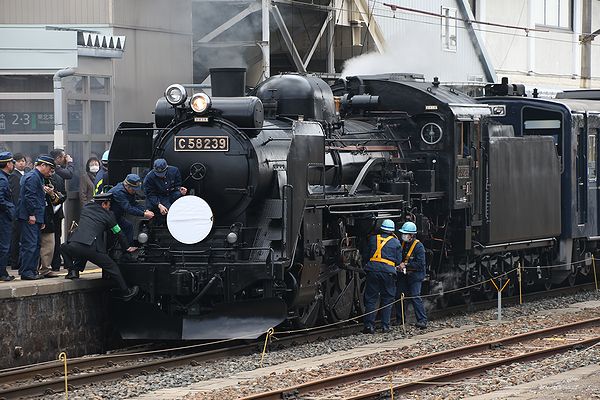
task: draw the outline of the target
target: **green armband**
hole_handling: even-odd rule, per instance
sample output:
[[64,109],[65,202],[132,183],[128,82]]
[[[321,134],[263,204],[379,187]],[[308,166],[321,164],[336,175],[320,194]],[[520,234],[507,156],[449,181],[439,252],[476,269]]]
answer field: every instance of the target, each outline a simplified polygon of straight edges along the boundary
[[117,224],[111,228],[111,230],[113,234],[117,234],[121,232],[121,229],[119,225]]

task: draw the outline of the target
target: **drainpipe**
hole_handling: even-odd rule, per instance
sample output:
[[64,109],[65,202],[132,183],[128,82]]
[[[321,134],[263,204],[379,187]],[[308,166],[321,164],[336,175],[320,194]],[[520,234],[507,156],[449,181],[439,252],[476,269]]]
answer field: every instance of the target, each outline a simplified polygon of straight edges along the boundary
[[75,73],[75,69],[71,67],[59,70],[53,75],[54,103],[54,144],[54,148],[65,148],[66,146],[63,112],[64,104],[63,88],[62,83],[62,78],[73,75]]

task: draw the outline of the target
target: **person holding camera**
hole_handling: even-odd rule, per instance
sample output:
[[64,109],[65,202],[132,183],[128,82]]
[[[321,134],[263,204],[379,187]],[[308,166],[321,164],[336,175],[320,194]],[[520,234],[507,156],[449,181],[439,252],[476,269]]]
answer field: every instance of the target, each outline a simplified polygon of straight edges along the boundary
[[[60,193],[66,198],[67,192],[65,181],[73,178],[74,173],[73,158],[62,149],[58,148],[51,151],[50,155],[53,157],[56,168],[55,173],[51,178],[51,182],[54,190]],[[54,235],[54,247],[51,265],[53,271],[59,271],[61,264],[60,248],[62,233],[62,222],[65,216],[62,203],[56,207],[53,215]]]
[[44,184],[44,189],[46,205],[45,204],[44,218],[45,224],[41,230],[40,243],[40,264],[38,268],[38,274],[46,278],[51,278],[60,276],[51,268],[55,246],[55,233],[57,228],[55,214],[67,197],[60,192],[55,190],[50,178],[46,178]]

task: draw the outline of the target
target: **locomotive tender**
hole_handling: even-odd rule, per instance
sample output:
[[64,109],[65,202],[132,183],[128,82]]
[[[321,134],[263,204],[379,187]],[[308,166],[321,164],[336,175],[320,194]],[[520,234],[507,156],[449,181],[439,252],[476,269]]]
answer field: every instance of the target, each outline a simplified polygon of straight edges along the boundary
[[[110,148],[110,182],[115,184],[134,168],[149,168],[157,157],[180,169],[184,185],[190,192],[172,206],[166,224],[159,221],[137,221],[141,249],[136,259],[119,262],[127,281],[140,286],[142,295],[126,304],[114,299],[115,324],[125,339],[204,339],[254,337],[285,321],[295,327],[309,327],[321,320],[332,322],[363,314],[365,239],[383,218],[415,221],[428,251],[428,275],[426,289],[444,303],[444,291],[479,282],[513,269],[519,262],[526,266],[548,265],[564,258],[569,251],[564,225],[571,222],[564,186],[567,145],[563,143],[557,154],[556,138],[546,130],[531,136],[522,126],[546,129],[556,123],[540,122],[521,125],[508,99],[495,98],[477,100],[413,74],[395,74],[347,78],[331,86],[315,76],[287,74],[271,77],[246,95],[242,70],[218,70],[212,77],[212,96],[176,85],[170,86],[155,108],[155,124],[121,123]],[[583,236],[571,241],[571,254],[593,251],[594,236]],[[563,280],[545,269],[526,270],[528,282]],[[490,284],[475,288],[484,294],[491,294]]]

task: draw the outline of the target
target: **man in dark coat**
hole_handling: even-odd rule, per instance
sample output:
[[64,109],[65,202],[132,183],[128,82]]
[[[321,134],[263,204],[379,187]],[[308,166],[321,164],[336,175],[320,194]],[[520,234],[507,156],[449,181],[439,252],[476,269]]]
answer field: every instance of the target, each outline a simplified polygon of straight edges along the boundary
[[393,302],[396,294],[396,266],[401,262],[401,244],[394,234],[395,229],[395,225],[393,221],[387,219],[382,222],[379,234],[369,237],[369,250],[370,258],[364,269],[366,273],[366,284],[364,298],[365,310],[366,314],[364,318],[364,333],[374,333],[375,312],[378,301],[382,308],[381,313],[382,328],[384,333],[390,330],[390,322]]
[[14,168],[14,161],[12,153],[6,151],[0,153],[0,281],[10,281],[15,278],[7,273],[7,266],[9,259],[12,226],[15,212],[9,180],[9,176]]
[[136,201],[136,191],[141,185],[141,178],[136,174],[129,174],[124,181],[118,184],[108,191],[113,195],[112,209],[118,223],[122,228],[130,246],[133,242],[133,225],[125,217],[127,214],[135,216],[144,217],[150,219],[154,217],[154,213],[138,205]]
[[[20,181],[26,172],[27,161],[25,155],[21,153],[15,153],[14,155],[15,167],[9,178],[9,182],[11,187],[13,203],[16,207],[19,201],[20,189]],[[21,226],[15,214],[15,216],[12,228],[12,235],[10,249],[10,261],[11,269],[18,270],[20,265],[19,260],[19,253],[20,245],[19,245],[21,233]]]
[[[402,257],[401,262],[398,268],[401,273],[398,274],[397,296],[399,297],[402,292],[406,297],[410,297],[416,317],[416,327],[424,330],[427,326],[427,318],[423,302],[420,296],[422,284],[426,273],[426,258],[424,245],[416,238],[417,228],[412,221],[405,222],[400,230],[402,234]],[[399,322],[402,318],[400,304],[396,303],[396,321]]]
[[165,159],[156,159],[153,165],[153,169],[145,177],[143,186],[146,197],[146,205],[148,209],[163,216],[167,214],[171,204],[179,198],[187,193],[187,189],[181,186],[182,182],[180,172],[178,168],[172,166],[168,166]]
[[74,258],[82,265],[89,261],[100,267],[107,273],[115,279],[122,292],[124,301],[129,300],[135,296],[140,289],[136,286],[129,288],[126,283],[117,264],[107,254],[106,242],[104,237],[105,231],[116,235],[124,251],[132,252],[137,249],[128,245],[121,229],[117,223],[114,215],[110,210],[113,195],[109,193],[94,196],[94,201],[85,205],[81,213],[78,227],[72,233],[67,242],[60,246],[66,267],[70,270],[65,279],[79,279],[79,270],[75,269],[73,262]]
[[[73,160],[71,156],[65,153],[63,149],[58,148],[51,151],[50,155],[53,157],[56,165],[56,169],[55,173],[50,179],[55,191],[60,192],[66,200],[67,196],[66,181],[72,179],[74,174]],[[59,271],[61,264],[60,251],[60,247],[62,235],[62,222],[65,216],[63,206],[63,204],[60,204],[58,210],[54,212],[53,216],[54,234],[54,250],[51,267],[53,271]]]
[[20,254],[20,260],[21,264],[19,271],[22,280],[30,280],[41,279],[44,277],[37,273],[37,269],[40,255],[40,233],[44,223],[45,203],[44,178],[49,178],[55,170],[54,159],[48,155],[40,155],[36,160],[34,169],[22,177],[20,184],[20,199],[17,209],[17,217],[19,220],[22,228]]

